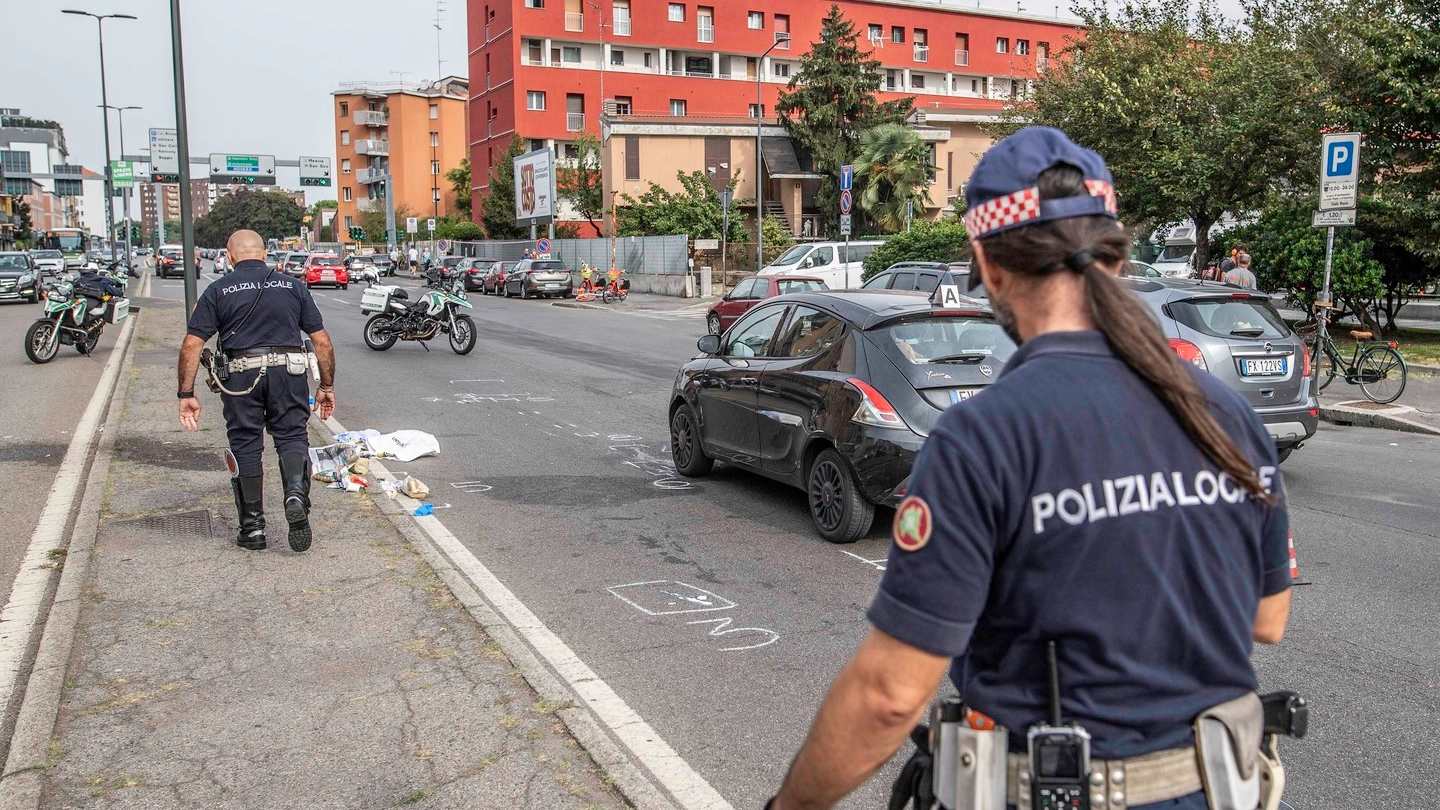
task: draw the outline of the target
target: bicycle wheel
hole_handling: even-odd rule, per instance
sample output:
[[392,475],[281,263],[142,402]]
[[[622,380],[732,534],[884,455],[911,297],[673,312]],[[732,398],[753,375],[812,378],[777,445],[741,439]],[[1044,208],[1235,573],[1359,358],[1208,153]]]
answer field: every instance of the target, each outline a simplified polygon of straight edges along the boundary
[[1334,357],[1330,353],[1322,351],[1319,356],[1319,380],[1317,392],[1322,391],[1338,376],[1342,375],[1343,367],[1337,367]]
[[1376,346],[1365,351],[1357,366],[1357,383],[1366,397],[1377,404],[1388,404],[1399,398],[1403,392],[1407,381],[1407,370],[1403,357],[1395,350],[1387,346]]

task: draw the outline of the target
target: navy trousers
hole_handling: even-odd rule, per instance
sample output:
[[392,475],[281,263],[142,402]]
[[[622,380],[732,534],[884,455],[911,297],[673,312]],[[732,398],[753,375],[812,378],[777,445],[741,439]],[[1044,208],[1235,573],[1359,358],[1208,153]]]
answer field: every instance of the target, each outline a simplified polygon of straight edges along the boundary
[[[288,374],[283,366],[266,368],[266,375],[247,396],[221,395],[230,449],[236,459],[240,477],[258,476],[262,474],[263,432],[268,431],[277,453],[293,452],[308,453],[307,425],[310,414],[308,376]],[[231,375],[224,386],[231,390],[242,390],[249,387],[260,372],[256,369]]]

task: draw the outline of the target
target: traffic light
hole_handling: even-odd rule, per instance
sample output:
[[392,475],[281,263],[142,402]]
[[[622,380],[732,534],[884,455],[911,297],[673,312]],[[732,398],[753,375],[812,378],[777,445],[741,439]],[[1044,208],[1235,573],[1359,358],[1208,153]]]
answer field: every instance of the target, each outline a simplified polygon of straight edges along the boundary
[[358,225],[349,227],[349,235],[353,241],[363,241],[365,237],[364,227]]

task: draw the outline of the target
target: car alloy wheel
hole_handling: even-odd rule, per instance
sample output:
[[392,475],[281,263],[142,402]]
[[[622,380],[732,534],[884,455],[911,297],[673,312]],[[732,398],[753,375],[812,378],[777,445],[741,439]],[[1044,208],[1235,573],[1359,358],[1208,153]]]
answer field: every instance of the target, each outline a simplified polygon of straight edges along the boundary
[[816,457],[807,476],[807,493],[813,521],[822,537],[831,543],[852,543],[868,532],[873,521],[874,507],[860,493],[852,476],[840,455],[833,449],[827,448]]
[[682,404],[677,407],[672,415],[670,425],[672,459],[678,472],[684,476],[690,477],[703,476],[712,469],[713,460],[706,456],[700,443],[700,438],[693,411],[688,404]]
[[711,314],[707,320],[707,326],[710,334],[718,335],[722,334],[722,326],[720,317],[716,314]]

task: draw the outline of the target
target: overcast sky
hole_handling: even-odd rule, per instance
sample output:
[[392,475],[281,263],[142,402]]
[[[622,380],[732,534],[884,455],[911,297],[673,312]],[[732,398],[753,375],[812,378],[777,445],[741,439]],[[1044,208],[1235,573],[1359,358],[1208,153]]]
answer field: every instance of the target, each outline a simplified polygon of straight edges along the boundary
[[[271,154],[283,160],[305,155],[333,157],[334,133],[329,94],[343,81],[397,79],[402,70],[407,81],[431,80],[438,74],[434,0],[183,0],[183,14],[190,149],[193,156],[219,152]],[[108,95],[112,106],[139,105],[144,110],[125,112],[126,150],[133,154],[146,148],[149,127],[174,127],[169,0],[4,0],[7,37],[0,51],[0,107],[19,107],[26,115],[57,120],[64,126],[72,161],[102,171],[103,159],[96,24],[92,18],[61,14],[61,8],[134,15],[140,19],[105,21]],[[439,51],[445,74],[466,75],[465,0],[444,0]],[[1068,7],[1068,0],[1020,0],[1027,12],[1045,14]],[[280,184],[296,187],[298,180],[294,169],[281,169]],[[1238,15],[1239,0],[1219,0],[1223,11]],[[311,201],[336,195],[333,188],[309,191]],[[112,112],[112,146],[118,158],[119,131]],[[981,0],[986,7],[1013,8],[1009,1]]]

